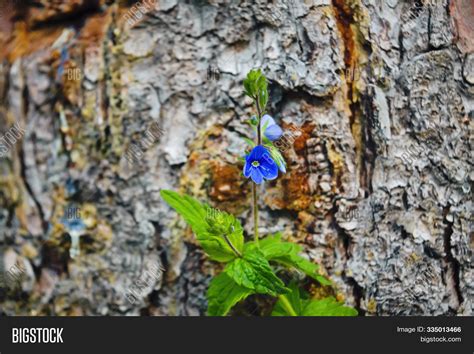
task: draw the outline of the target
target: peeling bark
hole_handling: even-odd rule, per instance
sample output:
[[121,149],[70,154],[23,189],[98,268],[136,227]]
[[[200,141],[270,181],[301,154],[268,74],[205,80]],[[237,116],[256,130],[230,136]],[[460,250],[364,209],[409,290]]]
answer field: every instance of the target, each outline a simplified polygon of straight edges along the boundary
[[[0,67],[0,134],[18,122],[27,131],[0,161],[0,267],[7,270],[16,263],[23,271],[17,285],[0,290],[0,314],[53,315],[203,315],[206,310],[205,293],[211,276],[221,269],[206,259],[188,228],[160,199],[159,189],[180,189],[240,217],[248,237],[252,234],[250,183],[241,176],[238,158],[246,149],[240,137],[250,131],[244,121],[254,114],[242,91],[242,79],[252,67],[261,67],[270,81],[270,113],[290,134],[279,144],[288,163],[288,173],[261,189],[260,235],[281,231],[285,237],[303,245],[309,258],[318,263],[334,282],[337,297],[368,315],[473,315],[472,151],[474,92],[473,2],[468,0],[435,1],[369,0],[284,0],[268,1],[208,0],[197,1],[159,0],[151,10],[138,7],[142,18],[130,28],[132,1],[36,1],[28,7],[10,2],[0,20],[3,63]],[[69,208],[78,208],[83,225],[79,256],[71,259],[72,227],[63,217]],[[164,275],[153,279],[130,302],[125,295],[146,270],[164,267]],[[154,141],[141,144],[153,123],[164,132]],[[133,146],[141,146],[142,157],[131,163],[124,157]],[[252,299],[236,311],[255,314]],[[330,291],[312,286],[312,294]]]

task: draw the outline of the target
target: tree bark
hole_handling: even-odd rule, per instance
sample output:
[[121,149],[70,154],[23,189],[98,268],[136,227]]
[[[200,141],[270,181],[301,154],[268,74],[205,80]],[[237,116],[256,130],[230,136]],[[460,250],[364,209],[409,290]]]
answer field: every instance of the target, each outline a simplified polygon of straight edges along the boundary
[[[0,161],[0,266],[9,280],[0,292],[1,315],[205,315],[207,286],[220,267],[207,259],[183,221],[159,198],[160,188],[180,190],[240,217],[249,240],[252,236],[251,185],[242,175],[239,160],[246,150],[241,136],[250,134],[245,121],[256,113],[243,94],[242,79],[251,68],[261,67],[270,82],[270,113],[287,132],[278,144],[288,163],[288,172],[260,189],[260,235],[281,231],[284,237],[304,245],[306,254],[334,281],[335,290],[311,287],[313,295],[330,292],[365,315],[473,315],[472,144],[474,93],[474,6],[471,0],[432,1],[368,0],[252,0],[160,0],[151,6],[124,2],[74,0],[58,2],[36,1],[28,7],[8,1],[0,21],[3,63],[0,69],[0,138],[16,123],[25,130]],[[9,270],[16,264],[22,272],[14,278]]]

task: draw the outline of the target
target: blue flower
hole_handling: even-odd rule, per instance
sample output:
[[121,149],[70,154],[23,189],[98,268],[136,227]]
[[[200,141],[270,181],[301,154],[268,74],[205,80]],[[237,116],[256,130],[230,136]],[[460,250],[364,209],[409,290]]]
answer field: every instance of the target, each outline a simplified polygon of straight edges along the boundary
[[272,180],[277,178],[278,174],[278,167],[274,160],[272,159],[270,154],[266,148],[261,145],[256,145],[252,150],[246,157],[246,160],[244,168],[244,175],[246,178],[251,177],[253,181],[257,184],[262,183],[264,179],[268,180]]
[[272,117],[268,115],[264,115],[262,118],[261,126],[262,126],[264,130],[264,134],[270,141],[274,141],[278,139],[282,136],[283,132],[280,126],[277,125]]

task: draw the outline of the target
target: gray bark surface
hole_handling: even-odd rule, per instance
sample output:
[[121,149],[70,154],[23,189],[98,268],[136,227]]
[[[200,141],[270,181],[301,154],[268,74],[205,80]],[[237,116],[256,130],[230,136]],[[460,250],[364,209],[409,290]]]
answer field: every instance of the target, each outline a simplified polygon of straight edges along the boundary
[[[281,231],[284,237],[304,245],[306,254],[335,282],[334,295],[368,315],[473,315],[474,296],[472,193],[474,81],[474,4],[469,0],[444,1],[356,0],[195,1],[161,0],[132,27],[124,19],[133,4],[76,0],[62,7],[42,0],[43,7],[12,9],[0,20],[4,62],[0,68],[0,137],[18,122],[25,132],[0,161],[0,266],[5,274],[17,263],[22,273],[0,291],[0,314],[11,315],[204,315],[206,308],[205,293],[211,277],[221,268],[207,259],[184,223],[158,196],[161,188],[180,190],[240,217],[249,238],[252,232],[250,183],[243,178],[238,160],[246,148],[239,135],[250,133],[244,121],[255,114],[243,93],[242,80],[249,70],[260,66],[270,80],[270,114],[290,133],[281,148],[288,163],[288,173],[261,188],[260,235]],[[61,219],[69,208],[79,208],[84,226],[79,255],[71,259],[71,232]],[[137,145],[145,153],[132,164],[123,157]],[[161,133],[149,135],[154,124],[159,126]],[[68,52],[69,60],[61,64],[61,52]],[[78,80],[67,78],[72,72],[80,73]],[[313,294],[332,290],[312,289]]]

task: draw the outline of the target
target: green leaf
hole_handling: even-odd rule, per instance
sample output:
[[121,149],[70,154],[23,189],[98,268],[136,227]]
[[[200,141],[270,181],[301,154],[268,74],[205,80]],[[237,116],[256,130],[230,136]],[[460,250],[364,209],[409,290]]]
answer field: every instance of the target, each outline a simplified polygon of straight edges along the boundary
[[[289,285],[290,293],[285,296],[287,301],[295,313],[299,316],[357,316],[357,311],[353,308],[344,306],[344,304],[336,301],[333,297],[329,297],[322,299],[315,300],[313,299],[308,299],[308,294],[297,287],[295,283]],[[288,304],[280,298],[276,303],[271,316],[287,316],[291,315],[288,309]]]
[[265,90],[267,87],[267,80],[265,76],[263,74],[259,68],[257,71],[257,74],[255,80],[255,85],[258,90],[261,91]]
[[248,96],[253,99],[255,98],[255,89],[254,82],[253,82],[247,77],[243,82],[245,90],[244,93]]
[[245,90],[245,94],[250,97],[254,99],[260,99],[261,94],[261,90],[266,90],[267,84],[266,78],[262,73],[260,69],[257,70],[253,69],[247,75],[243,82]]
[[225,241],[228,245],[228,249],[236,248],[235,249],[234,253],[242,254],[244,245],[243,229],[240,223],[234,216],[223,211],[218,210],[211,218],[207,217],[206,220],[209,224],[208,231],[211,235],[216,236]]
[[258,98],[260,105],[260,109],[264,112],[268,102],[268,83],[266,77],[262,74],[257,78],[256,85],[256,86],[258,94]]
[[201,246],[211,259],[220,262],[229,262],[236,258],[237,254],[233,253],[232,248],[229,247],[228,243],[219,236],[215,236],[211,234],[205,234],[200,236],[196,236]]
[[[291,282],[288,287],[291,291],[285,295],[286,298],[293,311],[299,316],[302,312],[303,308],[303,304],[300,295],[300,290],[295,282]],[[284,301],[280,299],[275,303],[271,316],[291,316],[292,314],[288,310],[285,305]]]
[[282,241],[281,238],[281,233],[276,233],[275,235],[266,237],[259,241],[260,248],[262,252],[267,260],[272,260],[278,258],[287,256],[292,253],[299,252],[302,247],[294,243]]
[[319,275],[317,275],[312,279],[314,279],[324,286],[328,286],[332,285],[331,281],[323,276]]
[[271,267],[261,251],[255,247],[246,247],[242,258],[237,258],[235,259],[225,267],[224,272],[236,282],[237,284],[253,290],[257,293],[264,294],[269,294],[274,296],[288,291],[284,284],[274,273]]
[[335,298],[331,297],[329,297],[319,300],[315,300],[307,301],[303,310],[302,316],[357,316],[358,312],[353,308],[345,306],[343,303],[337,302]]
[[191,227],[196,234],[203,232],[207,229],[208,225],[205,219],[207,213],[205,207],[198,202],[192,198],[188,196],[181,196],[177,193],[173,191],[167,190],[161,190],[160,193],[161,197],[174,209],[180,214]]
[[321,284],[327,286],[332,284],[330,280],[329,280],[323,276],[318,274],[319,265],[313,263],[305,258],[297,255],[292,255],[291,257],[293,266],[320,283]]
[[197,238],[201,246],[211,259],[221,262],[227,262],[231,261],[243,253],[244,240],[242,227],[239,221],[232,215],[219,210],[217,212],[209,213],[210,207],[202,204],[193,198],[186,195],[182,196],[173,191],[163,190],[160,193],[163,199],[182,216],[191,227]]
[[259,101],[261,110],[265,110],[265,109],[267,105],[269,96],[266,82],[265,83],[263,86],[264,87],[259,88]]
[[248,296],[254,293],[254,291],[239,285],[231,278],[223,272],[211,280],[211,282],[207,292],[208,306],[207,314],[210,316],[225,316],[235,304],[243,300]]
[[244,243],[243,230],[241,224],[234,216],[219,210],[216,216],[209,218],[205,218],[209,226],[205,232],[200,234],[196,234],[198,240],[205,251],[211,259],[221,262],[227,262],[231,261],[243,253]]
[[273,236],[269,236],[260,241],[260,248],[267,260],[277,262],[290,268],[293,267],[322,284],[323,285],[331,285],[330,281],[324,277],[318,274],[318,265],[299,255],[303,249],[300,245],[290,242],[282,241],[280,232]]

